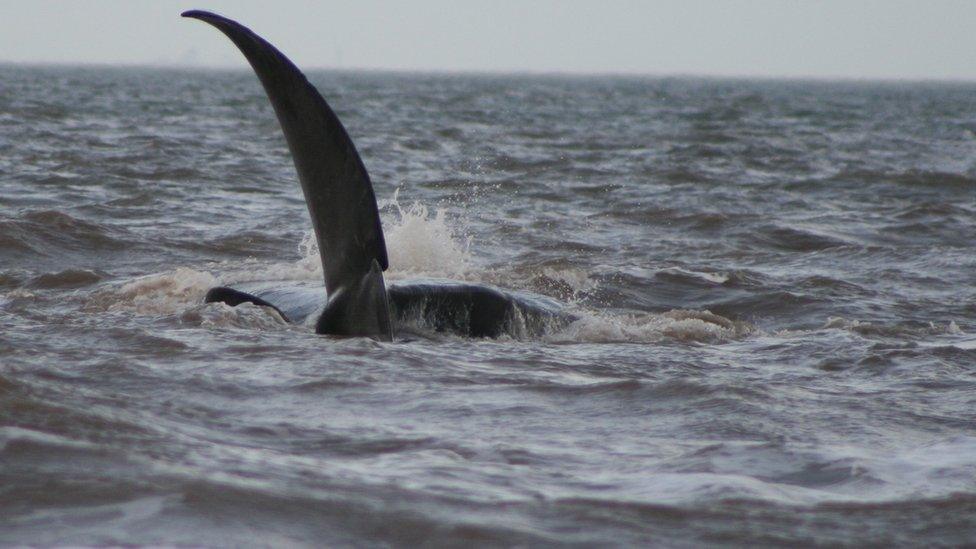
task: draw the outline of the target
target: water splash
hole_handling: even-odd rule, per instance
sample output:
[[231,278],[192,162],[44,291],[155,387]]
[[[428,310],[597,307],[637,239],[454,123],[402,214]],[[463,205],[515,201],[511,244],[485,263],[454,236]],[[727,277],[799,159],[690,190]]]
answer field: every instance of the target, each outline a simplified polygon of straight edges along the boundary
[[409,276],[464,278],[472,272],[472,264],[470,249],[471,237],[464,237],[449,223],[445,209],[439,208],[431,212],[427,206],[417,200],[404,209],[398,201],[398,188],[391,199],[383,201],[382,208],[395,210],[396,218],[386,224],[386,240],[390,263],[390,277],[394,279]]

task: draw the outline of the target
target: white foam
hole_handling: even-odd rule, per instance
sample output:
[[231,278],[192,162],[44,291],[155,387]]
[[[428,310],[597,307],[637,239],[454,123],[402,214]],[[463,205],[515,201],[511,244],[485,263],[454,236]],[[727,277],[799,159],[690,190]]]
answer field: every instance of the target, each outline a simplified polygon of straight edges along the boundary
[[675,267],[662,269],[662,272],[668,272],[694,278],[698,278],[717,285],[726,283],[730,278],[728,274],[697,271]]
[[0,305],[15,299],[31,299],[35,297],[35,294],[31,291],[24,288],[16,288],[0,295]]
[[184,310],[190,305],[199,304],[209,289],[219,284],[219,279],[210,273],[183,267],[170,271],[138,278],[121,286],[96,292],[88,304],[89,308],[114,311],[119,310],[134,311],[141,314],[173,314]]
[[888,501],[909,498],[936,498],[976,489],[976,437],[959,436],[920,444],[907,444],[900,448],[879,448],[833,447],[830,452],[834,461],[849,461],[862,474],[885,483],[868,494],[863,494],[861,486],[846,487],[842,490],[854,489],[852,496],[865,501]]
[[10,443],[21,442],[28,442],[41,445],[50,446],[55,446],[64,448],[87,449],[95,450],[99,447],[94,444],[54,434],[31,429],[11,426],[0,427],[0,451],[5,451]]
[[717,343],[740,338],[752,333],[755,329],[748,324],[737,323],[708,311],[675,310],[660,314],[642,314],[636,315],[604,314],[587,311],[575,311],[580,317],[565,328],[547,337],[549,341],[560,342],[611,343],[629,342],[634,343],[653,343],[668,339],[688,342]]
[[[546,266],[542,269],[540,274],[533,276],[528,289],[538,291],[572,304],[577,303],[586,293],[593,292],[598,286],[597,282],[589,276],[588,272],[579,268],[565,266],[557,267]],[[512,285],[519,286],[518,281],[513,279]]]
[[[963,350],[972,350],[976,349],[976,338],[971,337],[967,337],[948,341],[941,340],[928,342],[922,342],[921,344],[926,346],[933,347],[951,346]],[[957,335],[965,335],[962,331]]]
[[808,505],[826,501],[848,500],[829,492],[797,486],[770,483],[748,475],[731,473],[687,472],[679,473],[656,472],[646,474],[639,481],[629,483],[623,491],[622,499],[637,502],[652,501],[656,503],[676,504],[728,498],[746,498],[795,505]]
[[848,319],[841,317],[829,317],[821,329],[834,329],[843,330],[862,335],[869,335],[873,334],[886,335],[927,336],[954,335],[966,335],[953,320],[944,324],[929,322],[924,327],[906,326],[895,324],[888,325],[862,321],[855,319]]
[[288,323],[283,319],[277,311],[269,307],[258,306],[250,303],[245,303],[232,307],[223,303],[209,303],[192,307],[184,311],[180,319],[186,323],[208,328],[223,327],[230,327],[266,331],[277,330],[287,327]]

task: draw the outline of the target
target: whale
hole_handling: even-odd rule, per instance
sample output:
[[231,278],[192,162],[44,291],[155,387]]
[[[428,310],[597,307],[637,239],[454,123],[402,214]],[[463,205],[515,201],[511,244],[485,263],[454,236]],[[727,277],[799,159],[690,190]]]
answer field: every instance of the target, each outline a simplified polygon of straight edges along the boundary
[[383,275],[390,265],[373,186],[362,159],[338,116],[298,67],[270,43],[236,21],[208,11],[190,9],[181,16],[207,22],[228,37],[246,58],[263,86],[279,122],[296,169],[321,255],[324,288],[290,285],[271,281],[210,288],[203,300],[207,303],[222,303],[233,307],[246,303],[275,310],[288,323],[313,324],[317,334],[393,341],[397,333],[422,333],[427,330],[474,338],[535,337],[564,327],[576,319],[567,305],[544,296],[482,284],[432,279],[401,281],[387,285]]

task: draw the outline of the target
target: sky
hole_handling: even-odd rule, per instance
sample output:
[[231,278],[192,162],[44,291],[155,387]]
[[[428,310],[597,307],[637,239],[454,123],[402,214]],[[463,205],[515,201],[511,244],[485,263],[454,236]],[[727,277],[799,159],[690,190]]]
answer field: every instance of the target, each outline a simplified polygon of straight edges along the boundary
[[976,80],[976,0],[643,0],[302,0],[246,1],[212,0],[96,0],[92,1],[0,0],[0,62],[29,63],[155,65],[186,67],[245,67],[245,61],[226,38],[201,22],[178,17],[183,9],[206,9],[233,18],[265,37],[304,69],[322,68],[457,71],[592,73],[877,79],[931,79]]

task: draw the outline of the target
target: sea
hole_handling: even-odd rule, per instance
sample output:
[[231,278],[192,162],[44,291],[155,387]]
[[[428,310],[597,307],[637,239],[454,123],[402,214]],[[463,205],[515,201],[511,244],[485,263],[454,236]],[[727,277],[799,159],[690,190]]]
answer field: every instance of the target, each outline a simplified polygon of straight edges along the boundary
[[578,319],[540,336],[469,339],[419,329],[390,343],[319,335],[262,307],[202,303],[209,288],[257,280],[321,288],[321,263],[292,161],[268,100],[253,73],[243,65],[227,70],[0,65],[0,546],[108,545],[330,547],[626,547],[971,546],[976,543],[976,83],[318,71],[307,73],[346,125],[374,182],[390,257],[389,283],[416,278],[473,282],[541,296],[564,304]]

